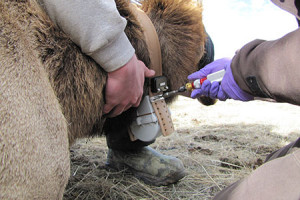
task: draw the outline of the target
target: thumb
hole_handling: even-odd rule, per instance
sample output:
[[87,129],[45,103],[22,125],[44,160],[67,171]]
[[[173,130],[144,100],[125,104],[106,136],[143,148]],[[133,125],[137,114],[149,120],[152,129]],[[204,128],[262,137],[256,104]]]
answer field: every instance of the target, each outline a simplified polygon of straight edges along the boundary
[[144,73],[145,77],[153,77],[155,75],[155,71],[153,70],[151,70],[146,67],[144,69]]

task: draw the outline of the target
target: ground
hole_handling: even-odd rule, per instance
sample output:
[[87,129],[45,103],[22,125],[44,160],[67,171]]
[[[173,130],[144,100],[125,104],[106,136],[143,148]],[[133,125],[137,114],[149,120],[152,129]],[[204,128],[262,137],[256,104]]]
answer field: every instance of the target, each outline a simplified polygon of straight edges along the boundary
[[196,100],[184,97],[180,97],[170,108],[176,132],[167,137],[160,137],[150,146],[164,154],[175,156],[182,160],[189,174],[176,184],[161,187],[149,186],[137,179],[125,170],[120,172],[105,168],[105,161],[107,149],[104,137],[80,140],[71,147],[71,177],[64,196],[64,200],[71,199],[114,199],[134,199],[155,199],[160,200],[199,199],[203,200],[210,199],[219,191],[231,183],[244,177],[264,162],[266,155],[298,138],[300,133],[298,121],[300,114],[300,107],[283,103],[276,103],[257,100],[250,102],[241,102],[230,100],[224,102],[218,101],[214,106],[204,106]]

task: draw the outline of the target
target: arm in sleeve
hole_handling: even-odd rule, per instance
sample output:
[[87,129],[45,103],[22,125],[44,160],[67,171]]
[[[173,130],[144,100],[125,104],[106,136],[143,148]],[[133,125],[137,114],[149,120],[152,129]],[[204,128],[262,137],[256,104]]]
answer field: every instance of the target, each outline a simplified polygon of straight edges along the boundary
[[247,44],[237,52],[232,61],[231,67],[235,80],[241,89],[255,96],[272,98],[280,102],[286,102],[300,105],[300,54],[300,29],[298,29],[275,41],[255,40]]
[[87,1],[81,0],[40,0],[43,6],[53,22],[67,34],[69,35],[73,42],[80,46],[83,52],[84,53],[92,57],[105,71],[110,72],[119,68],[126,64],[132,57],[134,53],[134,48],[133,48],[124,32],[126,25],[126,19],[120,16],[115,3],[113,0],[91,0]]

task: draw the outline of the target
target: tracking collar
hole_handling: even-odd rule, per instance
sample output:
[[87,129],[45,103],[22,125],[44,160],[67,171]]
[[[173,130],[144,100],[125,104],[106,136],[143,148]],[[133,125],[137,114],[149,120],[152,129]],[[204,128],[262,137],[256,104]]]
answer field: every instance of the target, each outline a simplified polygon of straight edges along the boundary
[[[156,91],[151,90],[151,87],[149,87],[149,95],[144,98],[141,103],[137,110],[137,117],[135,121],[130,125],[129,131],[130,137],[132,141],[139,139],[143,141],[151,141],[162,134],[163,136],[167,136],[174,132],[174,128],[170,113],[167,106],[164,98],[157,99],[153,101],[150,100],[151,97],[156,95],[160,93],[160,90]],[[160,45],[157,33],[154,26],[149,18],[144,11],[138,8],[136,4],[130,3],[130,8],[133,13],[143,29],[145,40],[149,52],[150,60],[150,64],[149,68],[155,71],[156,76],[162,76],[162,62]]]

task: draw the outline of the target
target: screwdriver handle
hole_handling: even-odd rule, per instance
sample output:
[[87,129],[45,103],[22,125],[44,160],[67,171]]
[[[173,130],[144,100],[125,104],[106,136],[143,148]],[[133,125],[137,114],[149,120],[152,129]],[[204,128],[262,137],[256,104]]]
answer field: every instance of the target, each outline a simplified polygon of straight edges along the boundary
[[209,80],[211,83],[214,82],[221,82],[225,74],[225,69],[218,71],[211,74],[207,75],[208,76],[200,79],[197,79],[190,83],[187,83],[186,86],[185,86],[188,91],[192,91],[194,89],[200,89],[201,87],[201,86],[205,80]]

